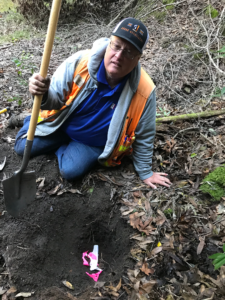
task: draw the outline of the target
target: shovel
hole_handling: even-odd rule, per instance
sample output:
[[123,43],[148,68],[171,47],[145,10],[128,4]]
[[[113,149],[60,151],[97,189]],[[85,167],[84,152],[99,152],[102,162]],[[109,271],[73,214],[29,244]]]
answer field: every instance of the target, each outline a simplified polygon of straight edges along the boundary
[[[3,181],[4,198],[7,212],[14,217],[18,217],[21,211],[25,209],[29,203],[35,199],[36,193],[36,178],[35,171],[25,172],[25,170],[28,164],[30,156],[32,146],[40,108],[42,99],[42,95],[34,96],[34,101],[30,123],[23,158],[21,168],[17,171],[11,177],[4,180]],[[45,78],[47,74],[52,48],[55,34],[62,0],[53,0],[45,44],[43,56],[41,65],[40,70],[40,75]]]

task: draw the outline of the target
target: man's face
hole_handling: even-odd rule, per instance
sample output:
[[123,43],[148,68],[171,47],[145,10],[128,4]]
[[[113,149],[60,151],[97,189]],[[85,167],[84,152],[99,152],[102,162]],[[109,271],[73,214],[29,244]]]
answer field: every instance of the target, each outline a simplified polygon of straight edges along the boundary
[[[111,36],[111,46],[109,44],[106,50],[104,58],[104,63],[106,71],[106,76],[111,79],[117,81],[119,81],[125,76],[133,70],[133,68],[137,66],[139,60],[141,55],[138,51],[132,44],[125,40],[121,38],[115,36]],[[126,51],[130,52],[128,56],[133,56],[133,59],[129,58],[124,52]],[[111,47],[116,49],[123,49],[123,52],[122,50],[118,51],[111,49]]]

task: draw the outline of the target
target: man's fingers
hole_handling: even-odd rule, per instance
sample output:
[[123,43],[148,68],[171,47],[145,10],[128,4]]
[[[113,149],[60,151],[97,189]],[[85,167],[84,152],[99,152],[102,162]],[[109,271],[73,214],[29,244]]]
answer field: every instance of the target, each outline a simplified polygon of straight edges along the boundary
[[170,187],[170,185],[165,182],[160,182],[160,185],[167,186],[165,187]]
[[31,77],[29,80],[30,84],[31,84],[38,87],[44,87],[42,88],[46,87],[46,83],[42,82],[37,79]]
[[166,176],[168,176],[168,174],[166,173],[159,172],[155,172],[155,174]]
[[158,188],[153,184],[150,182],[148,184],[151,188],[156,189]]
[[39,74],[35,73],[30,79],[29,77],[29,90],[32,95],[42,95],[48,90],[50,83],[50,78],[44,78]]

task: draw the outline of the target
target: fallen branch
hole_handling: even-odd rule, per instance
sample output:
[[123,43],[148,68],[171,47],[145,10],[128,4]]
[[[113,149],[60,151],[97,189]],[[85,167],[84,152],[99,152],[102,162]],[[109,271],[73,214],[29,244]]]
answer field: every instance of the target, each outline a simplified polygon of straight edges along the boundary
[[182,120],[186,120],[199,118],[210,117],[218,115],[225,114],[225,109],[221,110],[218,110],[206,111],[198,113],[184,114],[183,115],[171,116],[159,118],[156,118],[156,123],[165,122],[174,122]]

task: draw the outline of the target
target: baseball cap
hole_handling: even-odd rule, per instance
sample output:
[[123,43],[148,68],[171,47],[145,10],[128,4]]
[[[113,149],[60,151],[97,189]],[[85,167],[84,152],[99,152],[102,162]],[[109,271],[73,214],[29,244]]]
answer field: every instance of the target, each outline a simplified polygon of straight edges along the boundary
[[130,18],[123,19],[115,28],[112,33],[113,36],[116,36],[122,38],[126,40],[135,46],[140,53],[143,53],[143,49],[144,50],[149,38],[149,34],[147,29],[145,25],[140,21],[134,18],[128,17]]

